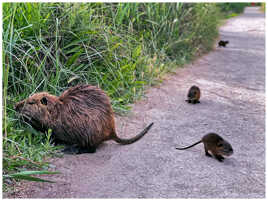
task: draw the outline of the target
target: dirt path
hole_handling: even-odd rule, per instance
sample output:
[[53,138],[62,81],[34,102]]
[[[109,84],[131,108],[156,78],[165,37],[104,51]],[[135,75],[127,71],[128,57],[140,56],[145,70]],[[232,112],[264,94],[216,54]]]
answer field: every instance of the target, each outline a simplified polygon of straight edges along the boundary
[[[264,14],[260,13],[257,8],[246,8],[245,14],[229,20],[220,30],[220,38],[229,40],[228,48],[219,48],[182,69],[178,69],[175,75],[169,75],[160,87],[154,87],[149,90],[145,99],[134,105],[132,113],[127,117],[117,117],[118,133],[122,136],[132,136],[139,132],[145,125],[151,122],[155,122],[154,126],[144,138],[134,144],[126,146],[121,146],[111,141],[103,144],[95,154],[66,155],[62,158],[53,159],[54,170],[61,171],[61,175],[51,177],[57,184],[27,184],[27,189],[20,193],[23,197],[40,198],[227,198],[264,198],[265,194],[265,39],[264,25],[265,21]],[[234,149],[234,154],[221,163],[214,159],[205,156],[203,146],[199,145],[184,151],[175,150],[176,145],[188,145],[198,140],[205,134],[212,131],[217,132],[230,142]],[[202,91],[201,104],[189,105],[184,101],[189,87],[194,84],[199,85]]]

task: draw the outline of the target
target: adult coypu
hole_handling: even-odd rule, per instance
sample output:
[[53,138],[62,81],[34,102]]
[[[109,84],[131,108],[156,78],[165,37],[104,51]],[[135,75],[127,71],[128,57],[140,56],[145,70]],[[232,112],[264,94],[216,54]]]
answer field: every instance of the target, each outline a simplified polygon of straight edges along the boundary
[[212,157],[210,153],[207,151],[210,151],[215,158],[219,161],[222,162],[224,159],[223,155],[224,156],[229,156],[233,154],[233,149],[230,143],[229,143],[221,137],[218,135],[214,133],[208,133],[199,141],[187,147],[181,148],[175,148],[179,150],[184,150],[192,147],[202,142],[204,144],[205,152],[206,156]]
[[221,40],[218,42],[218,46],[221,47],[226,47],[226,46],[229,42],[230,41],[225,41]]
[[98,145],[107,140],[113,140],[121,144],[130,144],[135,142],[145,135],[154,123],[152,123],[148,126],[140,133],[134,137],[129,139],[122,139],[117,136],[115,128],[114,113],[111,106],[109,98],[103,90],[94,86],[88,85],[77,85],[66,90],[58,97],[45,92],[36,93],[24,100],[16,103],[15,110],[21,114],[22,118],[34,128],[42,132],[52,129],[52,135],[56,142],[60,142],[71,146],[70,147],[71,152],[86,153],[94,153]]
[[186,100],[185,101],[189,103],[196,104],[196,103],[200,103],[199,98],[200,100],[201,92],[198,86],[193,85],[189,90],[187,96],[188,99]]

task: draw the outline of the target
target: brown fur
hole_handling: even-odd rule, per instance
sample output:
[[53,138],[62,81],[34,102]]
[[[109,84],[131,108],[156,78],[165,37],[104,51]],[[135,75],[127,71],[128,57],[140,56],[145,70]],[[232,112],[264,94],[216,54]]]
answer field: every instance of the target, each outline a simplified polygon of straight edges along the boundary
[[62,142],[65,144],[74,145],[79,148],[79,153],[90,152],[94,152],[98,145],[107,140],[113,140],[122,144],[129,144],[138,140],[146,134],[153,124],[152,123],[148,126],[138,135],[130,139],[121,139],[116,135],[114,115],[109,98],[102,90],[94,86],[88,85],[78,85],[65,91],[58,97],[50,94],[46,92],[42,92],[34,94],[27,99],[19,102],[15,105],[15,109],[22,115],[24,120],[34,127],[37,130],[44,132],[51,128],[54,137],[57,142]]
[[215,158],[221,162],[224,160],[223,154],[225,156],[229,156],[233,154],[233,150],[231,145],[228,142],[218,135],[214,133],[210,133],[206,135],[201,139],[201,140],[195,143],[194,144],[184,148],[175,148],[179,150],[184,150],[192,147],[202,142],[204,144],[205,152],[206,156],[212,157],[211,156],[208,151],[210,151]]
[[198,87],[194,85],[189,89],[187,96],[188,100],[187,98],[186,102],[194,104],[199,103],[201,102],[199,100],[201,96],[201,92],[199,88],[200,87]]

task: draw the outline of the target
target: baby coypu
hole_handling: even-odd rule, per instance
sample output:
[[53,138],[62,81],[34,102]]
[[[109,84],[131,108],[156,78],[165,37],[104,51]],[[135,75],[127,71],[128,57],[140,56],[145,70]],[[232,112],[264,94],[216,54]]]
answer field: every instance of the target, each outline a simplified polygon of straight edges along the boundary
[[130,144],[135,142],[144,136],[149,130],[152,127],[153,123],[147,126],[144,130],[134,137],[129,139],[122,139],[117,136],[115,126],[114,115],[109,98],[104,91],[97,87],[89,85],[77,85],[66,90],[58,97],[45,92],[36,93],[24,100],[16,103],[15,110],[20,113],[24,121],[28,122],[32,127],[39,131],[44,132],[51,128],[52,132],[52,136],[56,142],[63,143],[67,145],[71,145],[70,148],[71,152],[82,153],[94,153],[98,145],[107,140],[113,140],[121,144]]
[[185,101],[189,103],[196,104],[196,103],[200,103],[199,98],[200,100],[201,92],[198,86],[193,85],[189,90],[187,96],[188,99],[186,100]]
[[221,40],[218,42],[218,46],[221,47],[226,47],[226,46],[229,42],[230,41],[225,41]]
[[229,156],[233,154],[233,149],[230,143],[229,143],[221,137],[218,135],[214,133],[208,133],[199,141],[187,147],[181,148],[175,148],[179,150],[184,150],[192,147],[202,142],[204,144],[205,152],[206,156],[212,157],[210,153],[209,154],[209,150],[215,158],[219,161],[222,162],[224,159],[223,155],[224,156]]

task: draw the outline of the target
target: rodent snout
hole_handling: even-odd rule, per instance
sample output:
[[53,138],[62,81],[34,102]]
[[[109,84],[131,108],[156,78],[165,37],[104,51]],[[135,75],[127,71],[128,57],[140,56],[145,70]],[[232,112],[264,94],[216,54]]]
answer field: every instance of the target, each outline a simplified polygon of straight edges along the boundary
[[232,147],[230,147],[228,148],[223,150],[224,153],[221,153],[224,155],[229,156],[233,154],[233,150]]
[[14,106],[15,111],[20,112],[22,108],[24,105],[24,101],[19,101],[21,102],[16,103]]
[[231,147],[229,150],[230,155],[233,154],[233,149]]

